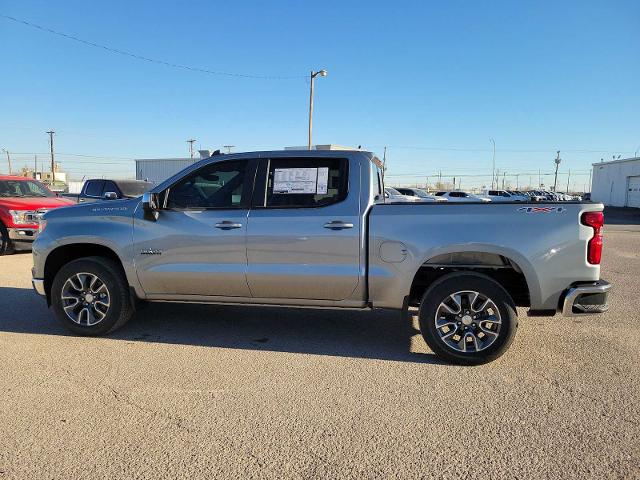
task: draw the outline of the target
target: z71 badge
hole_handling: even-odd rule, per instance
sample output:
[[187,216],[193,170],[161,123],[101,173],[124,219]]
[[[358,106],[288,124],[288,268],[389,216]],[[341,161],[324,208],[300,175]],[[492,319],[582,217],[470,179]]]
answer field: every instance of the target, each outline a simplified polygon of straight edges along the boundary
[[518,211],[526,213],[562,213],[566,211],[566,208],[559,206],[558,207],[554,206],[541,207],[535,206],[529,206],[518,208]]

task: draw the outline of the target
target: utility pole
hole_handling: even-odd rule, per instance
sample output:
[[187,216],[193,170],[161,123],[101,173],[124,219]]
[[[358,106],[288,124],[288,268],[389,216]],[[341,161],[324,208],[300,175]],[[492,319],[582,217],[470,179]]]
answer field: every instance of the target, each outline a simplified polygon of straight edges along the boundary
[[[592,189],[591,180],[592,173],[592,170],[590,170],[589,175],[589,182],[588,180],[589,191],[593,190]],[[585,189],[585,193],[587,193],[586,191]]]
[[541,173],[540,168],[538,173],[539,179],[539,183],[538,188],[541,188],[542,183],[541,180]]
[[34,180],[37,180],[37,155],[34,155],[34,177],[33,175]]
[[453,177],[453,189],[455,192],[456,188],[456,177]]
[[12,167],[11,162],[10,153],[8,150],[4,149],[2,150],[6,153],[8,165],[8,170],[10,176],[12,173]]
[[569,191],[570,175],[571,175],[570,170],[569,168],[567,182],[567,187],[566,192],[568,195]]
[[493,147],[493,151],[492,162],[493,168],[492,173],[492,190],[494,189],[495,169],[495,140],[492,138],[490,138],[491,143],[492,141]]
[[387,146],[385,146],[383,152],[383,166],[382,170],[383,176],[383,180],[387,168],[386,164],[386,160]]
[[555,172],[554,184],[553,191],[555,192],[557,188],[557,177],[559,164],[561,163],[560,155],[560,151],[557,151],[557,156],[555,160],[554,161],[556,165]]
[[231,149],[235,147],[235,145],[224,145],[223,148],[227,149],[227,154],[230,154],[231,153]]
[[506,171],[503,171],[502,189],[503,191],[505,188],[505,181]]
[[47,132],[46,132],[50,137],[50,146],[51,168],[51,185],[53,185],[55,181],[55,173],[54,152],[54,144],[53,137],[55,133],[55,131],[51,130]]
[[521,174],[515,174],[516,178],[516,190],[519,190],[519,175]]
[[197,139],[190,139],[186,141],[189,145],[190,158],[193,159],[194,157],[193,149],[193,145],[196,140]]

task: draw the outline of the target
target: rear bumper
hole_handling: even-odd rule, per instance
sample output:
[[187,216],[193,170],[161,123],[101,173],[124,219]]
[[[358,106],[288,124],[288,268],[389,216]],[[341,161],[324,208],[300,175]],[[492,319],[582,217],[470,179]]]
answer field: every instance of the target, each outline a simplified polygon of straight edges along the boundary
[[578,316],[588,314],[592,314],[603,313],[609,309],[608,298],[608,294],[611,289],[611,284],[603,280],[592,282],[588,282],[576,284],[566,290],[562,304],[562,314],[565,316]]

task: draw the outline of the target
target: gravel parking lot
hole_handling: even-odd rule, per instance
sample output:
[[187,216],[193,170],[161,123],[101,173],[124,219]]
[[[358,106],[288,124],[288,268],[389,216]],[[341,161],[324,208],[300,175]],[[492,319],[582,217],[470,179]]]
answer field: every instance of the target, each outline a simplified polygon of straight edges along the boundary
[[479,367],[457,367],[439,363],[428,350],[413,323],[392,312],[361,313],[316,310],[155,304],[141,311],[124,329],[104,339],[69,336],[30,288],[31,255],[21,254],[0,258],[0,392],[0,478],[452,478],[640,478],[640,314],[636,303],[640,286],[640,227],[621,220],[607,228],[602,276],[614,284],[611,311],[602,316],[578,318],[528,318],[521,310],[519,332],[511,349],[499,361]]

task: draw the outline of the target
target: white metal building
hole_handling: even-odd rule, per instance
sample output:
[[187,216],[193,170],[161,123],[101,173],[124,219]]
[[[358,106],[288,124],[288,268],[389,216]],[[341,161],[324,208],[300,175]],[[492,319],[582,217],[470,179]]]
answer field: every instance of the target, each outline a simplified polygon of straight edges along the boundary
[[149,181],[155,184],[158,184],[185,168],[202,159],[207,158],[211,155],[211,150],[199,150],[200,158],[167,158],[145,159],[136,159],[136,179]]
[[591,197],[593,201],[601,202],[607,206],[626,207],[633,207],[640,208],[640,157],[634,157],[634,158],[622,159],[605,162],[593,163],[592,193]]

